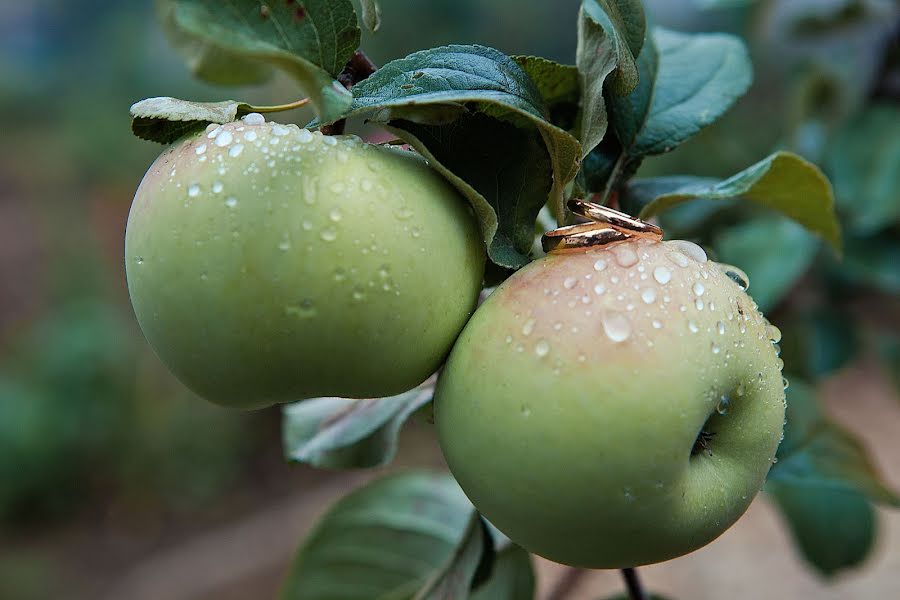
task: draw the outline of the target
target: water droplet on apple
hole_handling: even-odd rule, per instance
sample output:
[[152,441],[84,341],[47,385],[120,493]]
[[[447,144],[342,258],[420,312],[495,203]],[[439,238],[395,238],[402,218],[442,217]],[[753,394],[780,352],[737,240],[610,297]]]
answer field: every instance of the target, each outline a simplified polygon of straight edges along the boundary
[[522,331],[523,335],[527,336],[531,334],[537,321],[532,318],[527,320],[523,326]]
[[616,312],[607,312],[602,317],[601,322],[606,336],[612,341],[616,343],[624,342],[630,337],[632,329],[631,323],[627,317],[620,313]]
[[652,288],[645,288],[641,293],[641,297],[644,303],[648,304],[652,304],[656,299],[657,295],[656,291]]
[[543,358],[549,353],[550,349],[550,344],[544,339],[540,339],[535,346],[535,354],[539,357]]
[[594,264],[593,266],[594,270],[600,272],[606,269],[607,265],[606,261],[602,259],[598,259]]
[[698,281],[694,283],[693,288],[692,288],[694,293],[698,296],[702,296],[705,292],[705,288],[702,283]]
[[578,280],[574,277],[568,277],[564,280],[563,285],[565,289],[571,289],[576,285],[577,281]]
[[619,265],[625,268],[629,268],[638,262],[638,256],[634,250],[627,246],[619,246],[613,251],[617,262]]
[[187,193],[189,197],[193,198],[198,196],[201,191],[200,184],[193,184],[188,187]]
[[671,271],[667,267],[663,266],[657,266],[653,272],[653,276],[656,281],[662,285],[667,284],[671,279]]

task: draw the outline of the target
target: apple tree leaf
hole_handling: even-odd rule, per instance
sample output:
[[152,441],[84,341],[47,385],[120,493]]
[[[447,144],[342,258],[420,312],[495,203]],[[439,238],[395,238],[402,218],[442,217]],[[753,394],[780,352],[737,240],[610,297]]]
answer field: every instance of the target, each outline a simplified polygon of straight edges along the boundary
[[430,381],[410,391],[396,396],[376,399],[352,399],[332,397],[311,399],[285,406],[283,410],[282,437],[286,458],[291,461],[309,464],[315,467],[331,469],[370,468],[389,463],[396,453],[400,428],[412,414],[432,399],[435,381]]
[[641,2],[633,0],[584,0],[580,8],[578,20],[578,38],[576,58],[583,101],[579,129],[583,155],[590,153],[605,135],[608,123],[603,93],[607,78],[612,74],[611,86],[616,94],[622,95],[630,93],[638,84],[639,75],[636,60],[644,43],[646,23]]
[[494,559],[494,544],[491,534],[481,516],[473,510],[465,533],[450,559],[444,567],[435,573],[432,577],[417,593],[414,600],[452,600],[468,598],[471,588],[490,576]]
[[167,97],[159,97],[144,100],[134,104],[130,110],[132,118],[132,131],[138,138],[165,144],[171,143],[189,133],[201,129],[210,123],[224,124],[235,120],[239,115],[254,112],[256,107],[248,104],[234,101],[215,102],[211,103],[190,101]]
[[869,108],[857,118],[849,122],[838,134],[826,159],[826,168],[833,182],[839,207],[845,211],[845,222],[849,229],[860,235],[872,234],[900,223],[900,127],[900,108],[886,104],[879,104]]
[[370,600],[374,598],[411,598],[448,565],[465,539],[467,528],[472,522],[474,509],[453,478],[449,475],[423,472],[406,472],[379,479],[347,495],[331,507],[304,542],[292,564],[280,595],[281,600],[313,600],[338,597],[344,600]]
[[361,20],[369,32],[377,32],[381,24],[381,9],[377,0],[360,0],[361,10]]
[[169,26],[183,36],[247,61],[254,61],[284,70],[296,80],[320,117],[326,120],[337,119],[350,107],[350,93],[335,79],[359,45],[360,31],[351,0],[306,0],[302,3],[264,2],[257,0],[230,0],[226,2],[211,0],[170,0]]
[[511,56],[534,83],[541,98],[546,107],[550,122],[563,129],[569,130],[574,126],[579,106],[580,99],[579,74],[577,68],[571,65],[564,65],[542,57],[530,56]]
[[175,7],[175,0],[156,0],[157,16],[168,41],[181,56],[192,73],[199,79],[218,85],[232,86],[261,84],[270,79],[275,69],[270,65],[233,53],[222,47],[187,33],[179,27],[174,15]]
[[895,236],[887,232],[879,235],[866,237],[848,236],[842,264],[834,260],[830,268],[835,278],[861,286],[869,287],[893,294],[900,294],[900,271],[897,267],[900,262],[900,243]]
[[[719,118],[748,88],[752,79],[752,68],[746,48],[739,38],[724,34],[685,34],[655,27],[638,59],[639,83],[628,96],[607,95],[610,124],[615,134],[615,141],[607,139],[585,159],[584,176],[591,192],[605,187],[613,188],[633,174],[645,156],[660,154],[670,151]],[[606,185],[611,177],[612,185]]]
[[504,545],[497,545],[492,569],[488,580],[475,588],[470,596],[471,600],[527,600],[535,597],[536,585],[535,576],[530,554],[522,548],[512,543],[508,543]]
[[841,237],[840,228],[834,209],[834,200],[831,186],[819,168],[799,156],[788,152],[777,152],[727,179],[719,181],[666,178],[661,181],[637,182],[630,183],[628,193],[633,200],[640,198],[645,200],[639,213],[642,218],[652,217],[678,204],[697,199],[717,200],[745,199],[777,211],[799,223],[828,242],[837,250],[841,250]]
[[784,361],[786,369],[811,381],[816,381],[829,375],[846,365],[857,356],[860,350],[860,342],[858,332],[858,324],[849,313],[834,307],[821,307],[810,310],[805,308],[801,314],[794,314],[783,328],[782,350],[781,357]]
[[808,560],[823,574],[832,574],[841,569],[858,565],[870,552],[874,536],[874,513],[870,501],[896,507],[900,506],[900,497],[882,481],[868,453],[856,437],[831,421],[824,415],[812,388],[795,377],[787,391],[787,406],[785,436],[777,454],[778,460],[769,473],[766,489],[773,497],[786,518],[797,543]]
[[713,245],[721,261],[738,266],[748,274],[750,281],[749,292],[764,313],[774,308],[787,294],[796,281],[809,269],[819,248],[818,240],[794,222],[781,218],[759,218],[720,231],[715,235]]
[[[550,199],[561,216],[565,186],[575,178],[581,158],[580,144],[571,134],[553,124],[539,89],[515,59],[489,47],[454,45],[421,51],[387,64],[353,88],[353,103],[349,116],[365,116],[370,120],[384,125],[419,151],[469,199],[478,218],[489,256],[499,266],[517,268],[527,263],[533,240],[533,227],[540,208]],[[485,170],[484,164],[499,165],[496,169]]]

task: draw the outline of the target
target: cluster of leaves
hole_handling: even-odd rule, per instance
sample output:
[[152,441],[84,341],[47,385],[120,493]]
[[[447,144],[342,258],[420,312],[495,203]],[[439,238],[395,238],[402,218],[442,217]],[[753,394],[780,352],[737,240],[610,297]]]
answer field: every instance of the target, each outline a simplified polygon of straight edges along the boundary
[[[161,0],[160,13],[172,39],[200,77],[224,83],[259,83],[274,67],[292,75],[317,112],[317,125],[361,117],[386,129],[418,151],[467,198],[478,218],[489,258],[501,272],[519,268],[533,259],[535,223],[545,205],[560,223],[566,221],[565,199],[586,194],[642,217],[658,216],[674,236],[710,243],[700,233],[723,214],[761,215],[740,225],[731,223],[710,247],[718,257],[744,266],[750,257],[755,296],[763,308],[776,306],[797,278],[806,272],[822,239],[838,254],[842,245],[830,184],[816,164],[783,149],[724,180],[679,176],[633,179],[645,159],[673,150],[724,114],[749,87],[753,76],[747,51],[740,39],[726,34],[684,34],[648,26],[639,0],[583,0],[579,15],[576,66],[563,65],[540,57],[513,56],[479,45],[452,45],[420,51],[387,64],[348,90],[337,81],[361,36],[350,0],[262,1]],[[321,586],[342,586],[342,597],[449,597],[454,586],[473,590],[472,597],[523,598],[533,594],[533,577],[527,554],[484,524],[449,477],[414,473],[383,479],[348,496],[329,512],[301,549],[284,590],[284,598],[313,597]],[[896,504],[896,497],[877,482],[865,453],[849,435],[823,419],[801,384],[794,386],[789,432],[769,489],[783,509],[806,554],[824,573],[854,563],[871,540],[853,527],[829,532],[829,539],[850,549],[838,555],[810,536],[813,520],[852,510],[872,500]],[[284,439],[288,459],[325,468],[366,468],[389,463],[396,450],[398,432],[407,419],[430,402],[433,382],[396,397],[363,401],[324,398],[285,408]],[[257,108],[237,101],[213,105],[155,98],[132,107],[134,131],[145,138],[167,143],[210,122],[225,122]],[[851,162],[836,157],[836,185],[858,190],[854,177],[872,164],[862,152]],[[872,202],[874,214],[861,219],[864,226],[879,227],[886,212],[899,210],[889,199]],[[375,29],[380,16],[372,0],[362,3],[364,24]],[[831,504],[809,502],[822,488],[837,499]],[[865,117],[883,128],[893,116],[875,114]],[[856,257],[853,237],[847,254]],[[755,245],[764,230],[765,247]],[[876,269],[867,260],[861,270]]]

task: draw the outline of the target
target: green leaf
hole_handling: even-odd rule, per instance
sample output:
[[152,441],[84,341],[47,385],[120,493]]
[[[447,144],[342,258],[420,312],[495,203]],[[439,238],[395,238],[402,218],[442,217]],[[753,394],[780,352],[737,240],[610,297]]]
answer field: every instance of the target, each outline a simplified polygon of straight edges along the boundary
[[[752,79],[752,68],[746,48],[739,38],[724,34],[685,34],[656,27],[638,59],[639,83],[629,95],[621,97],[613,95],[607,96],[610,122],[619,143],[598,148],[594,153],[602,155],[585,162],[593,170],[609,173],[604,179],[613,176],[613,188],[635,171],[644,157],[670,151],[719,118],[748,88]],[[592,182],[592,191],[598,190],[598,176],[588,172],[586,179]]]
[[873,508],[862,494],[850,488],[810,489],[773,482],[766,484],[766,490],[780,509],[798,548],[809,563],[823,575],[830,576],[842,570],[860,565],[871,552],[875,538],[876,522]]
[[577,68],[571,65],[564,65],[545,58],[532,56],[512,56],[522,69],[533,81],[542,100],[547,109],[550,122],[563,129],[568,130],[573,127],[580,100],[579,74]]
[[855,437],[827,419],[823,413],[812,388],[795,377],[788,389],[785,437],[777,453],[778,461],[769,473],[766,490],[773,496],[787,521],[800,549],[813,566],[826,575],[860,564],[870,552],[875,534],[874,512],[868,501],[880,502],[895,507],[900,505],[900,498],[881,481],[866,451]]
[[306,463],[319,468],[339,469],[376,467],[389,463],[396,453],[400,428],[413,413],[431,400],[435,382],[430,381],[408,392],[393,397],[374,399],[316,398],[283,407],[283,441],[286,458],[292,461]]
[[361,10],[361,16],[364,26],[371,32],[377,32],[380,27],[381,21],[381,10],[377,0],[360,0]]
[[132,118],[132,131],[138,137],[145,140],[168,144],[211,123],[223,124],[233,121],[241,114],[246,114],[254,111],[256,107],[235,101],[208,103],[183,100],[167,97],[159,97],[144,100],[134,104],[130,110]]
[[[564,188],[576,176],[581,154],[580,145],[575,138],[549,121],[549,113],[537,86],[515,60],[493,49],[480,46],[448,46],[419,52],[387,64],[367,79],[354,86],[351,116],[365,116],[384,125],[419,151],[469,199],[478,217],[490,257],[498,265],[515,268],[527,263],[537,213],[549,195],[558,215],[563,213]],[[490,173],[483,167],[491,163]]]
[[[601,87],[605,78],[612,70],[616,69],[612,83],[615,94],[624,95],[632,91],[639,81],[635,61],[643,48],[646,29],[646,21],[641,0],[583,0],[579,14],[577,64],[583,78],[599,77]],[[608,70],[606,64],[612,59],[612,65]]]
[[[643,219],[660,213],[674,205],[698,198],[714,200],[727,200],[740,197],[777,211],[793,219],[829,242],[839,252],[841,248],[841,237],[839,225],[834,210],[834,202],[831,187],[827,179],[815,165],[794,154],[786,152],[777,152],[739,173],[723,181],[711,183],[707,180],[688,182],[656,197],[642,208],[640,214]],[[662,188],[657,181],[656,192]],[[670,178],[666,182],[678,182]]]
[[171,44],[182,57],[193,74],[200,79],[214,84],[231,86],[260,84],[266,82],[275,71],[268,65],[230,52],[207,41],[188,34],[178,27],[174,16],[175,0],[157,0],[157,14],[163,30]]
[[900,222],[900,110],[895,106],[883,104],[870,107],[856,119],[850,122],[837,136],[826,159],[826,169],[832,178],[839,207],[845,211],[845,218],[848,228],[861,235],[871,234],[890,227]]
[[407,472],[377,480],[353,492],[332,506],[305,541],[291,567],[280,596],[281,600],[323,600],[337,598],[344,600],[370,600],[374,598],[411,598],[440,570],[448,563],[462,540],[473,515],[473,508],[450,475],[419,472]]
[[895,237],[887,234],[874,237],[862,238],[853,237],[847,239],[843,263],[834,264],[833,268],[839,277],[861,285],[871,286],[891,294],[900,294],[900,271],[897,267],[900,263],[900,243]]
[[261,3],[257,0],[230,0],[226,2],[211,0],[172,0],[174,7],[171,13],[172,25],[185,35],[232,55],[280,68],[295,78],[322,120],[336,120],[349,108],[351,97],[348,91],[333,79],[341,71],[359,44],[360,32],[351,0],[305,0],[302,4],[282,2]]
[[829,420],[823,413],[812,388],[795,377],[787,391],[787,407],[785,437],[777,453],[778,461],[770,471],[769,479],[782,485],[799,486],[818,490],[836,488],[852,488],[863,494],[872,501],[894,507],[900,507],[900,496],[883,482],[866,449],[854,435]]
[[768,312],[780,302],[794,284],[807,270],[815,257],[818,247],[817,240],[796,223],[785,219],[773,218],[760,218],[720,231],[714,238],[714,246],[722,262],[733,264],[744,270],[750,278],[750,293],[763,312]]
[[483,577],[490,573],[494,558],[493,538],[479,514],[473,511],[466,531],[452,556],[444,568],[437,572],[415,596],[415,600],[454,600],[467,598],[479,574]]
[[535,577],[530,554],[522,548],[509,542],[505,547],[497,550],[490,576],[487,582],[477,587],[470,596],[472,600],[527,600],[535,598]]
[[812,310],[805,310],[800,314],[793,315],[784,329],[781,357],[784,361],[787,370],[800,374],[813,381],[826,377],[847,364],[856,357],[860,349],[857,331],[858,325],[849,314],[834,308],[826,307]]

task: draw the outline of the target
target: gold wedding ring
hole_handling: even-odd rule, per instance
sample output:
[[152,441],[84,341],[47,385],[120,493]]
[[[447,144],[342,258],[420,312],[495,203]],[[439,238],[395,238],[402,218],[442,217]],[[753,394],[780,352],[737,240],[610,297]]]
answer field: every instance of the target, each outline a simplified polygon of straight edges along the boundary
[[619,242],[635,237],[658,241],[662,239],[664,233],[659,227],[616,210],[594,203],[579,199],[570,199],[567,204],[568,209],[575,214],[589,220],[589,222],[557,228],[542,235],[542,247],[546,253],[561,253],[578,251]]
[[546,253],[559,253],[583,250],[591,247],[605,245],[626,240],[629,236],[621,231],[594,223],[585,223],[576,225],[562,227],[545,233],[542,238],[542,247]]
[[629,235],[657,240],[662,240],[663,232],[659,227],[616,210],[584,200],[573,198],[568,201],[567,208],[575,214],[595,222],[604,223],[613,228]]

